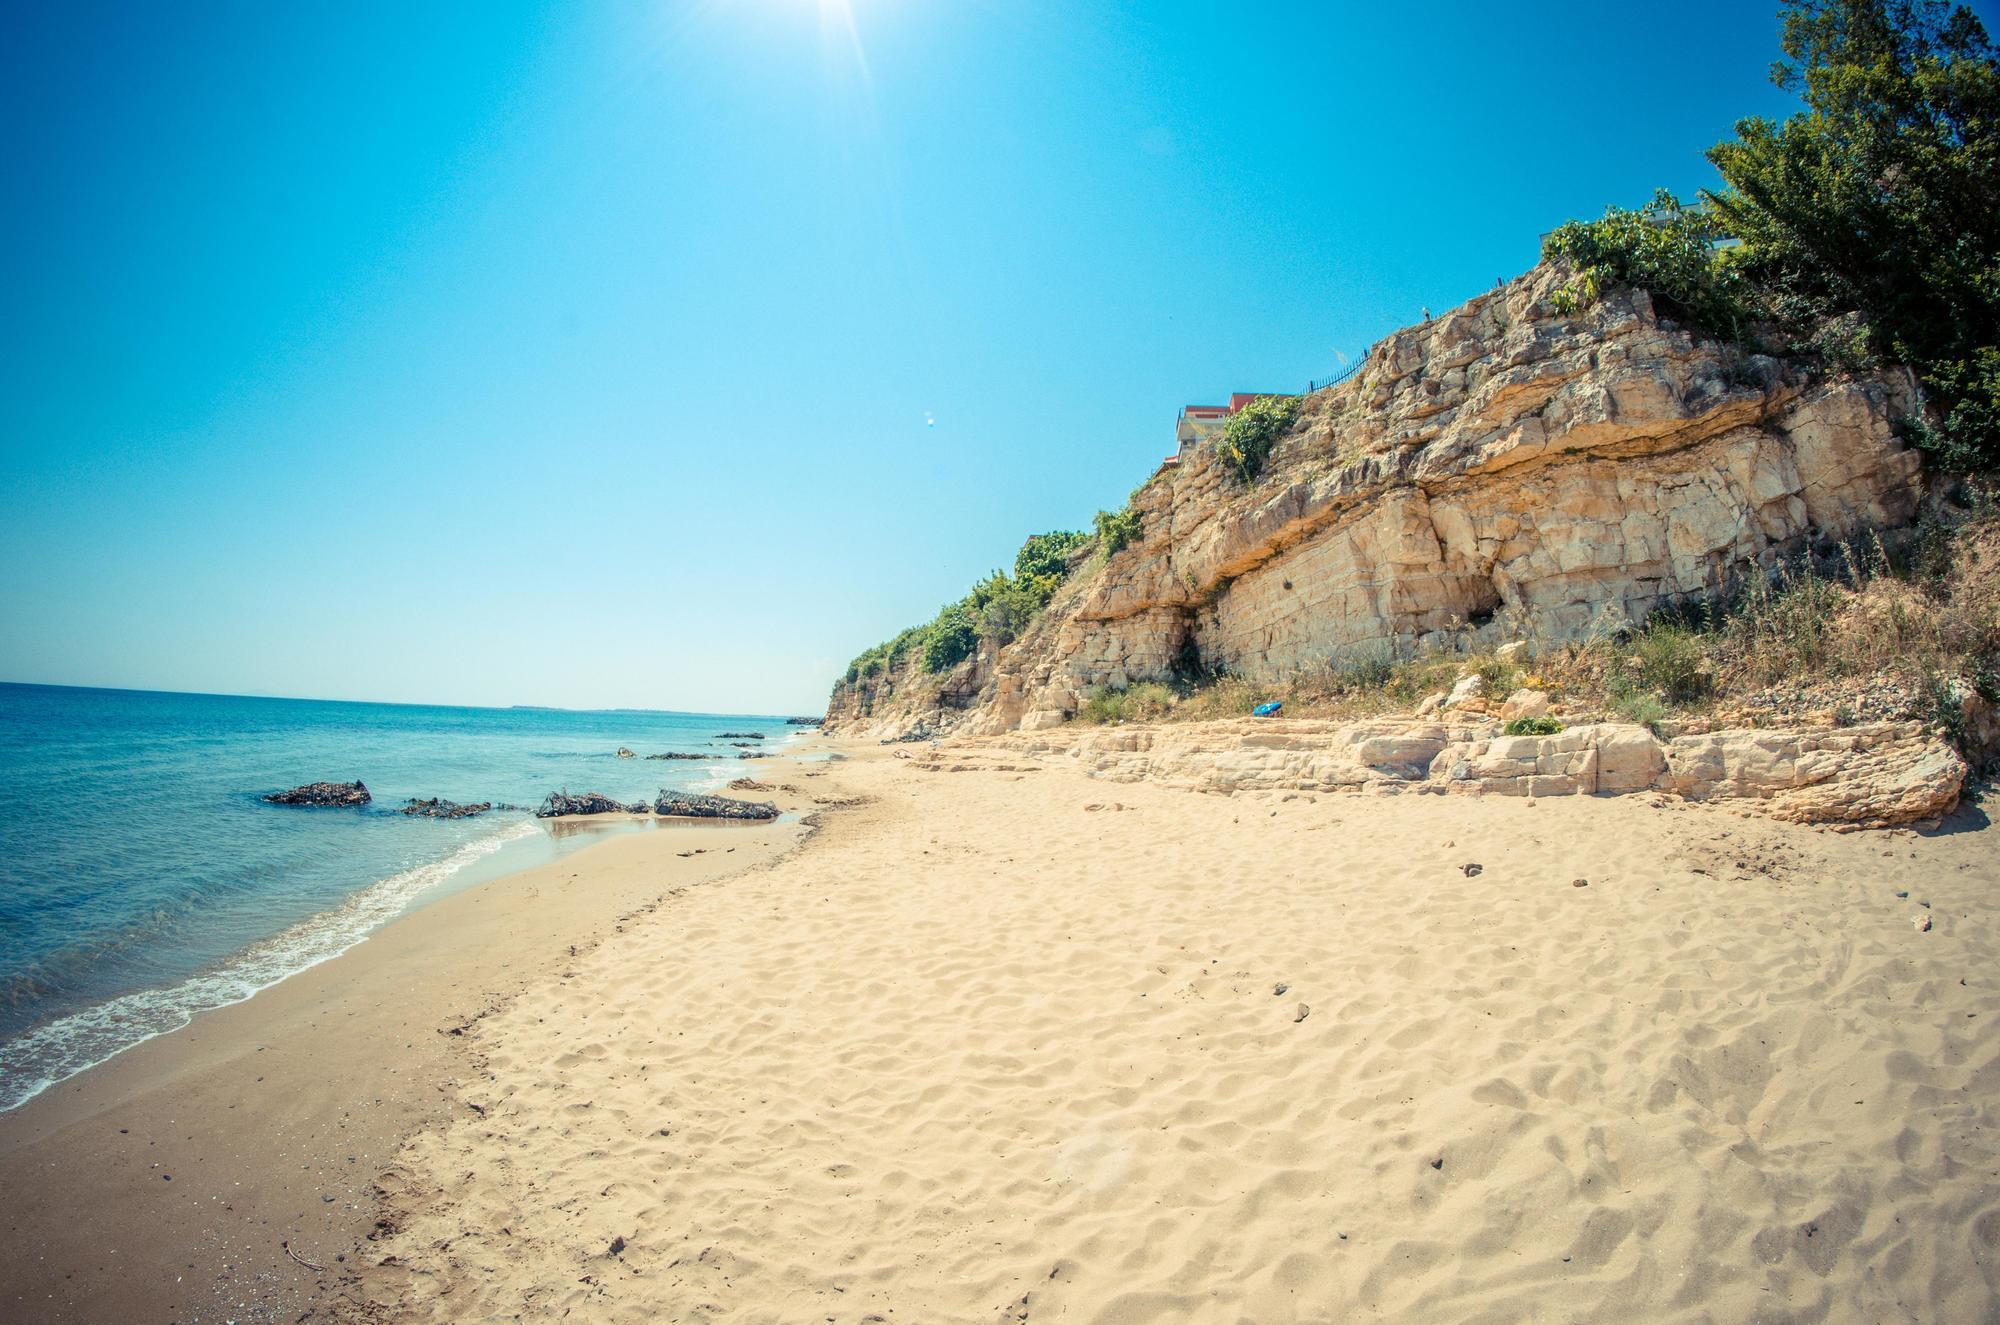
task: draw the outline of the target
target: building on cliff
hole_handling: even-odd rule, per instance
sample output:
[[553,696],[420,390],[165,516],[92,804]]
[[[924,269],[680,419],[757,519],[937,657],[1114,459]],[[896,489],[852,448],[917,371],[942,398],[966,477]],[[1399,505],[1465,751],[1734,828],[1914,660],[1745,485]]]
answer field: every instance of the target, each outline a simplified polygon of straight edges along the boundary
[[1177,457],[1184,457],[1191,448],[1207,440],[1220,430],[1230,417],[1255,400],[1269,396],[1288,398],[1291,393],[1239,392],[1232,394],[1227,405],[1185,405],[1179,413],[1176,432],[1178,444]]

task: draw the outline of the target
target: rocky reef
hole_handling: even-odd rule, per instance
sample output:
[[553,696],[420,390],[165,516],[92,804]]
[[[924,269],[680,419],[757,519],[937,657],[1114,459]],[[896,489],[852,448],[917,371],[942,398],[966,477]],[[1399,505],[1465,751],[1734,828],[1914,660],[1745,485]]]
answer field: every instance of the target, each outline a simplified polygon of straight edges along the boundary
[[319,782],[302,785],[288,790],[265,795],[262,800],[274,804],[319,807],[356,807],[369,804],[372,800],[371,794],[363,782],[357,780],[351,783]]
[[1914,383],[1899,370],[1868,377],[1833,376],[1701,338],[1661,315],[1644,291],[1613,292],[1578,314],[1559,313],[1549,297],[1563,273],[1546,265],[1430,321],[1384,338],[1346,382],[1311,395],[1255,480],[1245,483],[1204,444],[1192,447],[1133,496],[1140,536],[1074,576],[1019,640],[980,651],[942,676],[926,676],[913,655],[883,673],[836,685],[824,724],[840,735],[897,736],[923,721],[939,731],[979,734],[1052,727],[1072,717],[1089,692],[1192,671],[1224,671],[1256,682],[1375,653],[1490,647],[1513,639],[1544,647],[1641,622],[1663,605],[1724,594],[1802,548],[1910,523],[1919,503],[1920,459],[1897,439],[1893,423],[1914,407]]

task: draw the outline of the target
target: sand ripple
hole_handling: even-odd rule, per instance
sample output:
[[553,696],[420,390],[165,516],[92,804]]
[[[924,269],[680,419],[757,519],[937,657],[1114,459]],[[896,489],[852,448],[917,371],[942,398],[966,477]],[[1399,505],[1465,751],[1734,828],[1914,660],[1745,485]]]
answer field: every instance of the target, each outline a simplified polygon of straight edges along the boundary
[[[1065,771],[925,773],[882,759],[840,766],[840,780],[874,799],[835,818],[808,850],[776,867],[678,897],[479,1026],[463,1121],[415,1142],[388,1183],[399,1229],[375,1243],[367,1294],[398,1318],[450,1321],[1348,1321],[1993,1321],[2000,1215],[2000,1007],[1995,1000],[1995,855],[1985,834],[1840,836],[1635,801],[1209,797],[1139,785],[1105,789]],[[1927,900],[1935,929],[1911,924]]]

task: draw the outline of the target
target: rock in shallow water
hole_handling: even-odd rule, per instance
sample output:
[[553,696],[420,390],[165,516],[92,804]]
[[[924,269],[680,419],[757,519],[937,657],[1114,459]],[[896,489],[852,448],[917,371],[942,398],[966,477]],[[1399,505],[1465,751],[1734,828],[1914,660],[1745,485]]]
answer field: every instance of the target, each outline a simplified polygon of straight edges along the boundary
[[289,805],[335,807],[349,807],[365,805],[371,802],[372,797],[364,783],[358,780],[351,783],[317,782],[266,795],[262,798],[269,803]]
[[550,818],[569,815],[589,815],[613,813],[647,813],[650,807],[644,802],[628,806],[600,793],[591,792],[571,794],[565,790],[548,796],[536,813],[539,818]]
[[452,819],[471,817],[491,810],[494,806],[489,802],[462,804],[439,798],[423,799],[412,798],[401,808],[400,813],[407,816]]
[[655,813],[669,816],[761,820],[777,818],[778,811],[774,803],[752,802],[705,794],[662,790],[653,807]]

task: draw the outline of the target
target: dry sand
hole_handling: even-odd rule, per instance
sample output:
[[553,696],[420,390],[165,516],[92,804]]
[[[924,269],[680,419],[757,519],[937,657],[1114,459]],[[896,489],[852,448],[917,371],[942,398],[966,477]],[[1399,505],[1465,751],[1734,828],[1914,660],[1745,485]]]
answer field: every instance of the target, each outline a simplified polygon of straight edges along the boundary
[[390,1227],[329,1276],[314,1320],[823,1322],[1850,1321],[1993,1322],[2000,1255],[2000,861],[1977,809],[1935,834],[1831,834],[1632,798],[1532,802],[1423,797],[1215,798],[1145,786],[1103,786],[1067,770],[927,772],[869,750],[816,783],[867,796],[778,866],[672,897],[470,1028],[449,1124],[419,1132],[384,1178]]

